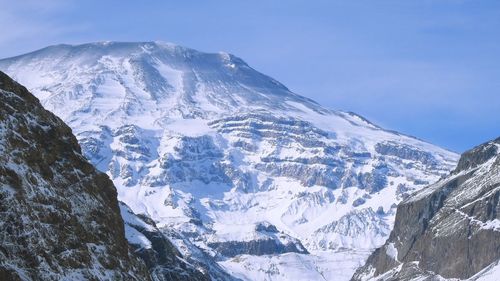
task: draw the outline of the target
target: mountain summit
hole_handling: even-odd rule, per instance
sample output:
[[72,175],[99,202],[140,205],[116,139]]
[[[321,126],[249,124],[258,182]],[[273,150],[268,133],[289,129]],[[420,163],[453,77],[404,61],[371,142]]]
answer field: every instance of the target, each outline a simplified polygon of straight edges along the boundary
[[208,54],[171,44],[153,42],[135,43],[104,42],[79,45],[58,45],[12,58],[0,60],[0,68],[26,85],[40,99],[44,106],[66,121],[76,134],[86,157],[102,171],[109,175],[118,189],[118,197],[135,212],[149,216],[172,240],[184,255],[202,263],[209,257],[235,278],[250,280],[262,279],[281,280],[348,280],[372,249],[383,244],[392,229],[397,204],[414,192],[448,174],[459,158],[456,154],[412,137],[385,130],[352,113],[329,110],[311,100],[293,93],[279,82],[253,69],[242,60],[226,53]]
[[[319,109],[319,106],[310,100],[292,93],[284,86],[275,80],[256,71],[250,67],[241,59],[226,53],[208,54],[171,44],[154,42],[144,43],[126,43],[104,42],[76,46],[64,45],[53,46],[22,56],[3,61],[12,71],[17,65],[31,66],[29,72],[21,67],[25,80],[30,80],[34,87],[42,87],[41,92],[55,104],[64,105],[68,113],[77,110],[84,112],[89,109],[104,119],[113,119],[117,117],[140,118],[143,112],[156,113],[158,117],[183,118],[211,118],[242,111],[267,110],[287,110],[294,109],[293,103],[299,103],[313,109]],[[72,97],[52,95],[62,91],[72,91]],[[79,84],[79,88],[66,88]],[[36,66],[32,63],[42,58]],[[106,115],[111,112],[115,115]]]

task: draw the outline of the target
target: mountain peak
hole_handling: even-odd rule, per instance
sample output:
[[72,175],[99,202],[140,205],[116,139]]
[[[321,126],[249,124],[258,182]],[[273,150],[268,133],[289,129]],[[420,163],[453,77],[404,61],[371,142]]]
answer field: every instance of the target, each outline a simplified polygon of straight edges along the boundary
[[[242,59],[228,53],[208,54],[169,43],[155,42],[98,42],[78,45],[55,45],[24,55],[0,61],[0,67],[22,82],[28,82],[46,98],[53,100],[52,103],[65,104],[70,100],[74,104],[72,110],[86,111],[88,103],[83,101],[94,101],[110,107],[91,113],[98,114],[103,111],[114,112],[114,116],[121,111],[123,116],[139,114],[151,108],[177,116],[192,118],[205,118],[230,114],[234,111],[264,109],[270,111],[295,109],[287,101],[294,102],[315,110],[323,110],[314,102],[291,92],[279,82],[249,67]],[[53,93],[63,91],[67,93],[64,102],[61,96]],[[61,84],[60,80],[73,82]]]

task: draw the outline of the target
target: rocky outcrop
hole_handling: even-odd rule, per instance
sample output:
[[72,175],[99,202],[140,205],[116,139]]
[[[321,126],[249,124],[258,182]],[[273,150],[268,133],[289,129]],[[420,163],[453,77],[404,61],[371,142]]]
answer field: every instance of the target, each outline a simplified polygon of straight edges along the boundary
[[234,257],[238,255],[246,254],[251,255],[258,255],[256,256],[264,255],[279,254],[292,252],[299,253],[308,253],[306,249],[302,246],[298,240],[294,243],[288,243],[284,244],[274,239],[261,239],[263,240],[240,241],[232,241],[218,242],[208,243],[208,246],[212,247],[216,251],[222,255],[226,257]]
[[256,224],[254,229],[255,233],[252,240],[242,241],[223,241],[209,242],[208,246],[215,250],[220,255],[227,257],[234,257],[240,255],[257,255],[255,256],[289,253],[293,253],[308,254],[308,252],[299,240],[288,235],[278,230],[275,225],[269,223],[264,221]]
[[143,263],[129,252],[129,247],[125,237],[123,223],[118,206],[116,190],[108,176],[96,170],[82,155],[78,144],[69,127],[54,115],[43,108],[37,99],[21,86],[0,71],[0,280],[117,280],[149,280],[149,275]]
[[417,149],[413,147],[404,144],[393,142],[383,142],[375,145],[375,150],[379,153],[383,155],[393,156],[401,158],[401,159],[419,161],[426,165],[432,166],[437,164],[437,160],[435,158],[431,153]]
[[120,203],[121,213],[125,223],[125,230],[127,239],[134,249],[135,254],[142,258],[146,264],[153,280],[160,281],[192,281],[211,280],[207,275],[199,270],[207,271],[202,268],[197,268],[193,265],[184,259],[177,249],[163,233],[159,230],[151,219],[142,215],[135,215],[125,203]]
[[497,263],[500,258],[500,138],[479,146],[463,154],[456,169],[449,176],[426,188],[401,203],[398,207],[394,229],[384,246],[376,250],[368,259],[367,263],[356,272],[351,280],[412,280],[418,278],[425,280],[433,280],[438,278],[455,278],[476,280],[477,273]]
[[[0,71],[0,280],[183,280],[210,280],[208,275],[186,261],[170,241],[150,219],[133,214],[125,205],[118,205],[116,190],[108,176],[98,171],[83,157],[79,146],[69,127],[51,113],[43,109],[39,101],[23,87]],[[132,145],[136,142],[132,137],[125,140]]]

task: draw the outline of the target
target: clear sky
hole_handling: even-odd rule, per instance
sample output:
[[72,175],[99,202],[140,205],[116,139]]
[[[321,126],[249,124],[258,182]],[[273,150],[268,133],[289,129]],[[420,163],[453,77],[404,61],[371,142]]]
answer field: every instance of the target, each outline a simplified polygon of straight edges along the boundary
[[238,0],[216,1],[170,1],[42,0],[0,0],[0,57],[9,57],[57,43],[79,43],[108,40],[123,41],[166,41],[209,52],[226,51],[241,57],[254,68],[282,82],[294,92],[309,97],[330,108],[355,112],[384,127],[415,136],[458,152],[463,151],[485,141],[500,136],[500,1],[450,0],[378,1],[308,1]]

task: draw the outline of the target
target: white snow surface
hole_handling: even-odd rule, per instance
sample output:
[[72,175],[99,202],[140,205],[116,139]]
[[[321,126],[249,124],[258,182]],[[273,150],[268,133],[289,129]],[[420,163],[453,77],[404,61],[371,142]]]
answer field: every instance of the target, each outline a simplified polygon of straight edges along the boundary
[[[447,281],[457,281],[461,280],[466,281],[498,281],[500,274],[500,262],[497,261],[488,266],[473,276],[467,279],[447,278],[442,277],[442,276],[429,271],[424,275],[417,275],[409,280],[411,281],[422,281],[426,280]],[[383,274],[376,277],[371,276],[367,276],[364,280],[369,281],[382,281],[391,280],[396,273],[401,270],[402,264],[399,265],[399,266]],[[418,262],[414,264],[418,266]]]
[[497,261],[476,274],[468,280],[475,281],[497,281],[499,280],[500,272],[500,261]]
[[386,247],[386,251],[387,255],[391,257],[396,261],[398,261],[397,257],[398,253],[398,251],[394,244],[395,243],[389,243]]
[[[384,244],[394,222],[395,205],[412,193],[439,179],[453,168],[459,155],[415,138],[383,129],[352,113],[329,110],[308,99],[293,93],[277,81],[254,70],[241,59],[226,53],[208,54],[172,44],[159,42],[127,43],[108,42],[79,45],[57,45],[24,55],[0,61],[0,69],[16,79],[36,95],[46,107],[64,120],[73,130],[89,160],[111,177],[117,187],[119,200],[125,202],[134,212],[148,215],[161,227],[168,227],[184,234],[202,249],[210,252],[209,242],[253,241],[281,236],[297,239],[309,252],[322,254],[278,253],[266,256],[244,254],[236,257],[217,257],[222,265],[236,276],[249,280],[265,276],[267,280],[307,280],[322,274],[326,280],[348,280],[356,267],[363,262],[367,255],[357,254],[350,256],[346,252],[362,253]],[[273,234],[256,230],[261,222],[275,226],[278,232]],[[126,238],[135,243],[141,243],[141,237],[129,231]],[[267,268],[275,263],[277,268]]]
[[278,255],[270,255],[260,256],[242,255],[225,261],[221,263],[227,270],[235,276],[245,281],[262,280],[312,280],[349,280],[354,273],[354,269],[362,265],[362,263],[368,256],[370,251],[345,250],[333,252],[329,251],[321,252],[314,252],[309,255],[293,253],[289,253]]
[[152,248],[151,241],[140,232],[132,226],[138,226],[142,228],[146,229],[150,231],[156,230],[150,225],[141,220],[124,204],[120,202],[119,206],[121,215],[124,221],[125,233],[126,238],[130,244],[136,245],[139,247],[147,249]]

